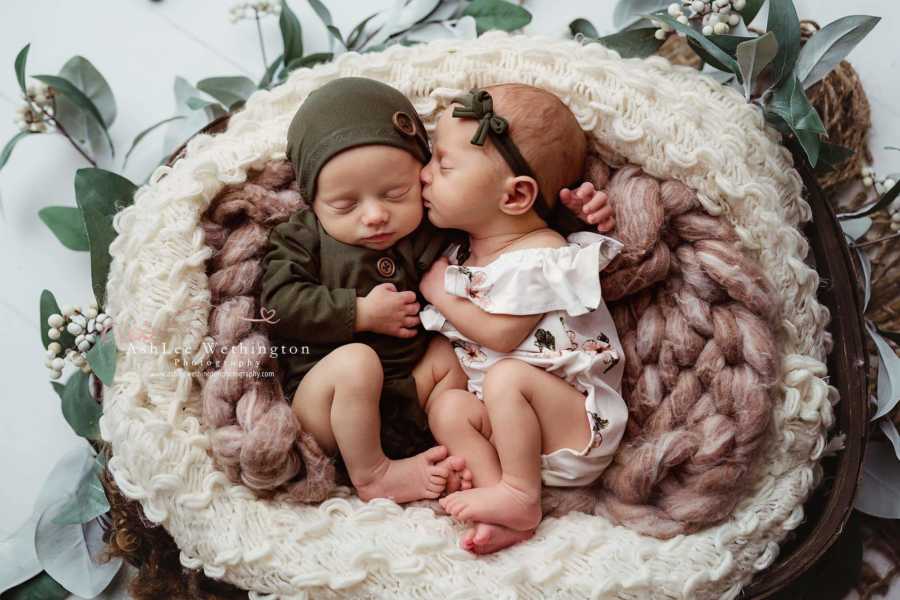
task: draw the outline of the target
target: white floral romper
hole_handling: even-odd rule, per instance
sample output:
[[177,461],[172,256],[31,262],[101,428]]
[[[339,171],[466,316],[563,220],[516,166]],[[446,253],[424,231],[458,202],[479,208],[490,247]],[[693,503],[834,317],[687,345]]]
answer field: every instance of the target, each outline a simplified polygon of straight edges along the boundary
[[547,486],[583,486],[595,481],[611,461],[624,432],[628,413],[620,391],[624,364],[622,348],[609,311],[601,297],[599,273],[622,249],[622,243],[612,238],[591,232],[577,232],[567,238],[569,245],[557,248],[532,248],[510,251],[483,267],[459,266],[457,258],[458,245],[452,245],[445,253],[451,264],[445,274],[445,289],[450,294],[469,299],[488,313],[518,315],[544,314],[543,319],[517,349],[509,353],[500,353],[479,345],[463,335],[433,305],[427,305],[419,315],[425,329],[440,332],[450,340],[469,380],[467,389],[483,400],[482,387],[486,370],[501,359],[514,358],[542,368],[562,378],[585,395],[586,416],[592,431],[592,441],[583,449],[560,449],[542,457],[542,481]]

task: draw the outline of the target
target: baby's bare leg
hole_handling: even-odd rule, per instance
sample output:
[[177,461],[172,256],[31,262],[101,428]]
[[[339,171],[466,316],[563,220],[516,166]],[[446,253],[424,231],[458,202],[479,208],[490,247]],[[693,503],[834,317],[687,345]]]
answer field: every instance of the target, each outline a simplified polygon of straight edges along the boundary
[[467,378],[449,341],[441,335],[434,335],[431,340],[425,354],[419,362],[413,369],[412,374],[415,381],[420,404],[427,414],[429,410],[429,402],[446,390],[453,389],[465,390],[467,386]]
[[326,453],[340,452],[346,464],[351,479],[361,499],[366,500],[378,497],[390,498],[399,503],[426,498],[436,498],[444,489],[449,472],[447,467],[435,464],[447,457],[447,449],[439,446],[407,459],[391,462],[381,449],[379,404],[383,380],[383,371],[379,360],[373,349],[363,344],[348,344],[333,351],[315,365],[302,380],[294,396],[292,407],[304,430],[309,432]]
[[499,481],[501,474],[500,463],[496,450],[490,442],[491,430],[487,411],[483,403],[473,394],[465,390],[451,389],[439,394],[431,401],[428,414],[429,426],[437,442],[445,446],[452,455],[465,457],[467,469],[471,472],[471,484],[478,487],[493,485]]
[[[449,390],[466,390],[467,378],[449,341],[444,336],[434,335],[425,354],[413,370],[412,374],[416,384],[418,399],[424,411],[428,413],[435,398]],[[451,455],[439,464],[449,469],[449,473],[445,493],[450,493],[463,489],[472,488],[471,473],[466,469],[468,457],[450,450]]]
[[541,455],[564,447],[582,450],[590,438],[590,431],[585,412],[583,395],[558,377],[524,362],[508,359],[499,362],[489,369],[485,379],[484,396],[493,432],[493,439],[502,467],[502,477],[496,485],[452,494],[441,500],[442,506],[460,520],[493,523],[522,531],[532,529],[540,522]]

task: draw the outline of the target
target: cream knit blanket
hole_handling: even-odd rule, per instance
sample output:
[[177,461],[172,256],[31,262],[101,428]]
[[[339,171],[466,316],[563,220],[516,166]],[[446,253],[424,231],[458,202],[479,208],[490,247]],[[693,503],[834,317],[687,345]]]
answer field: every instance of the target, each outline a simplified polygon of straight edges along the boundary
[[[737,93],[688,68],[672,66],[665,59],[625,60],[600,46],[491,32],[474,41],[441,41],[414,47],[393,47],[378,54],[343,54],[330,64],[294,72],[283,86],[254,94],[221,135],[194,137],[174,167],[159,167],[129,207],[116,216],[108,299],[120,352],[114,385],[105,388],[101,433],[114,449],[108,466],[124,495],[140,502],[147,517],[167,528],[180,548],[182,564],[252,591],[251,598],[735,598],[743,585],[777,558],[780,540],[803,519],[803,504],[815,484],[837,392],[825,382],[828,312],[815,299],[819,276],[802,262],[809,246],[796,227],[811,217],[790,155],[760,114]],[[774,427],[763,453],[758,483],[729,521],[695,534],[661,542],[580,512],[544,520],[532,541],[477,560],[455,546],[461,527],[425,508],[403,508],[385,499],[364,504],[347,493],[310,507],[260,499],[213,468],[207,434],[201,429],[197,365],[204,360],[210,300],[204,266],[211,252],[198,225],[201,213],[224,185],[245,181],[247,171],[284,156],[286,130],[297,107],[311,90],[336,77],[352,75],[381,79],[409,95],[429,126],[452,95],[472,87],[518,80],[543,87],[562,97],[586,130],[655,177],[673,177],[697,190],[705,210],[734,224],[744,251],[760,262],[781,295],[783,320],[777,335],[784,352],[781,381],[776,385]]]

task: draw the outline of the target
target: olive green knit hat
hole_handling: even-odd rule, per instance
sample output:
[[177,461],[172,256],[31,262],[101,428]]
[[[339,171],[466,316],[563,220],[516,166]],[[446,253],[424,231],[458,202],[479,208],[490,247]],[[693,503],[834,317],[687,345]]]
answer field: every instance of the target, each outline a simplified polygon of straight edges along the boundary
[[410,101],[398,90],[376,80],[357,77],[347,77],[333,80],[312,92],[301,105],[290,124],[287,137],[287,156],[294,166],[299,186],[305,200],[311,204],[315,196],[317,175],[323,166],[339,152],[353,147],[376,144],[393,146],[408,152],[425,165],[430,159],[427,134],[421,121]]

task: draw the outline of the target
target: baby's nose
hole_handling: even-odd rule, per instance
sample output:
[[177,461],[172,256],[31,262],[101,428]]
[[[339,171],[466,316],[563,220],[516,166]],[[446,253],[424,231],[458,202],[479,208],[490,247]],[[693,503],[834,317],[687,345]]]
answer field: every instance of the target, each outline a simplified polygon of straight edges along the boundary
[[375,204],[371,204],[363,214],[363,222],[367,225],[375,225],[387,222],[389,217],[389,213],[385,208]]
[[431,176],[430,171],[431,165],[433,161],[429,161],[420,171],[420,181],[424,184],[431,184]]

